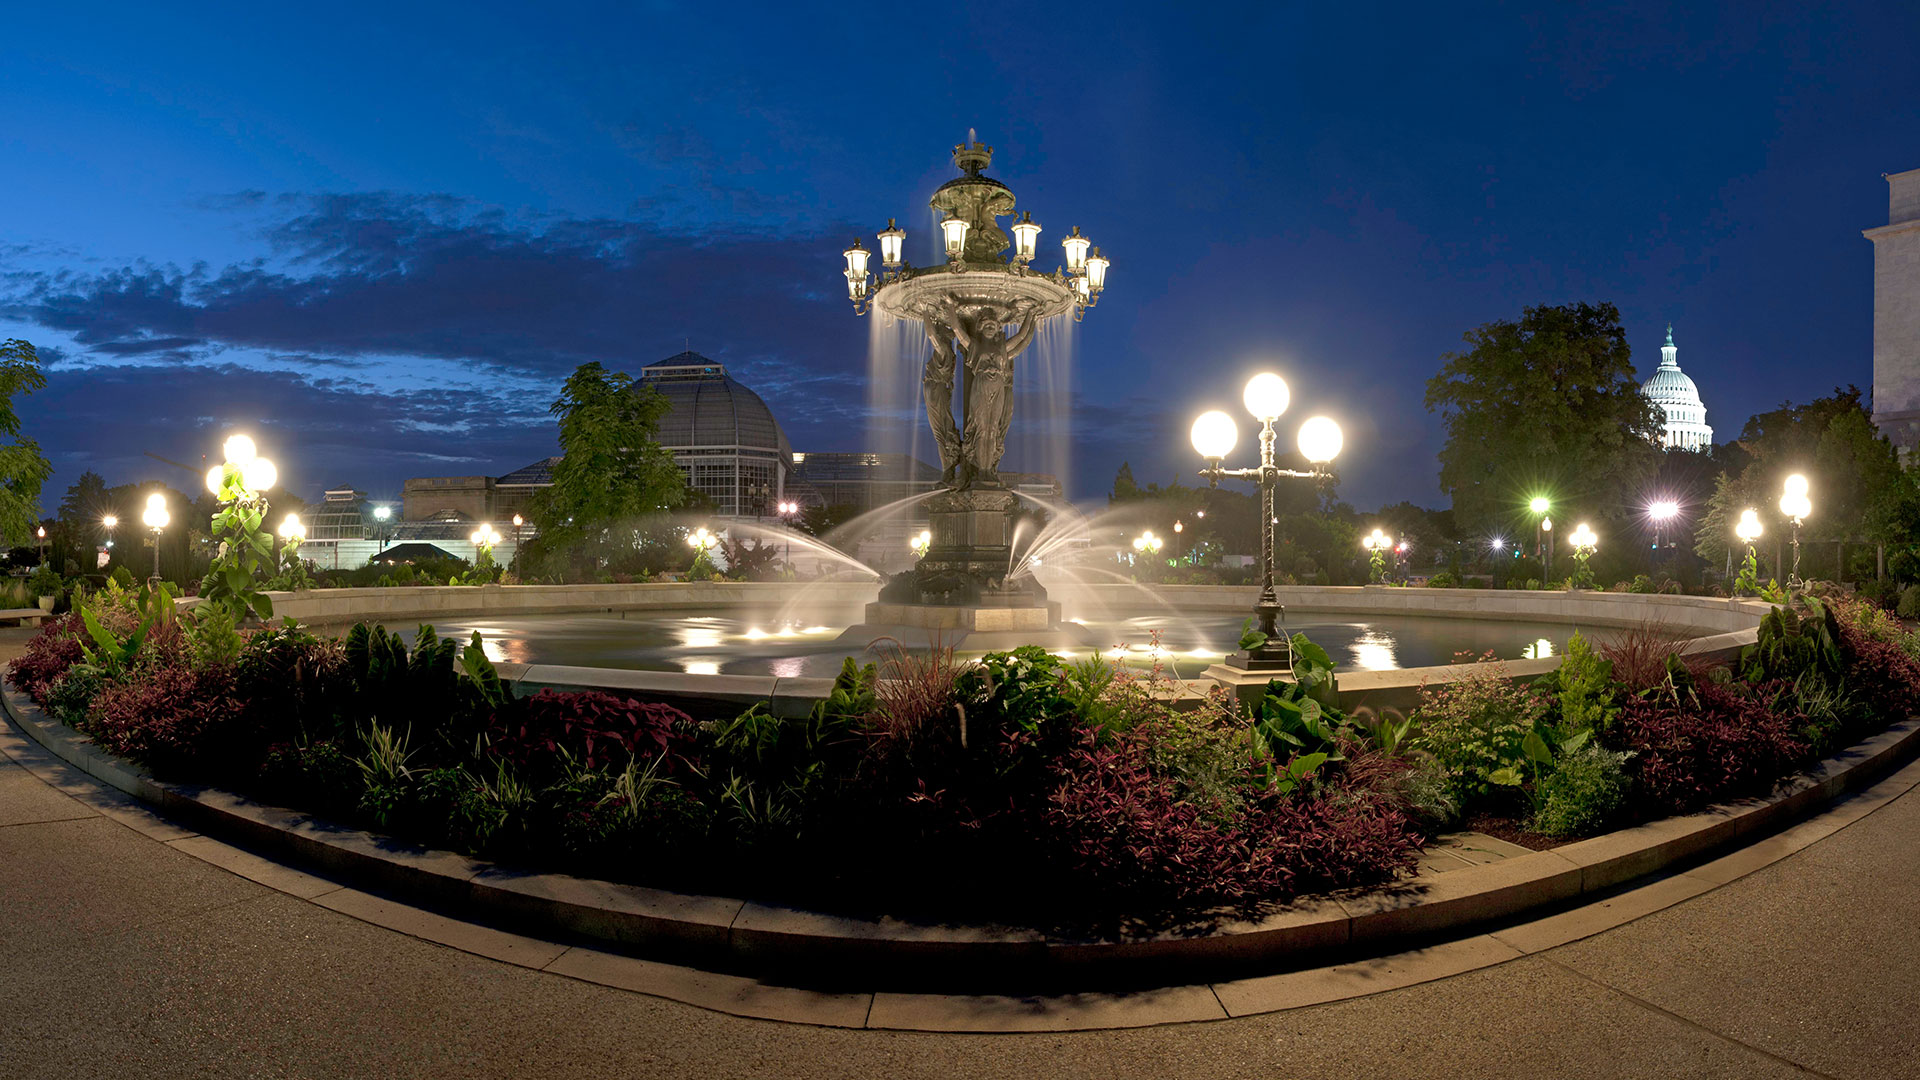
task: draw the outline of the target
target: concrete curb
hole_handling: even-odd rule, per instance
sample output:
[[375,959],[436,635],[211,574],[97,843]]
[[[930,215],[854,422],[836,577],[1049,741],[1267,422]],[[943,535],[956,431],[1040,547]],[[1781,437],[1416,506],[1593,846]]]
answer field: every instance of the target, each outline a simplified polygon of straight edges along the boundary
[[1343,954],[1373,954],[1474,931],[1617,889],[1631,880],[1677,869],[1716,850],[1772,831],[1866,784],[1920,749],[1920,721],[1908,720],[1831,758],[1770,796],[1631,828],[1548,851],[1415,879],[1384,890],[1307,900],[1259,920],[1223,923],[1204,932],[1169,932],[1108,940],[1069,940],[1002,926],[921,926],[890,919],[853,919],[730,898],[684,894],[562,875],[524,872],[444,851],[424,849],[213,789],[156,780],[139,767],[108,756],[9,688],[4,703],[15,724],[59,759],[209,835],[231,838],[255,849],[285,854],[330,874],[487,921],[611,942],[646,954],[724,971],[796,976],[906,988],[1142,986],[1276,970]]

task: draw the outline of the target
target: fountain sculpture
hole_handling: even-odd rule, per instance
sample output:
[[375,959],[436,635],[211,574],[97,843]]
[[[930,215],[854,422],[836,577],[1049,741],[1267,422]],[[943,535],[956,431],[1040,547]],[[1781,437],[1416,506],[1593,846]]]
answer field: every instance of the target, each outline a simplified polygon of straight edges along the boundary
[[[1044,320],[1070,314],[1078,321],[1102,294],[1109,262],[1076,227],[1062,242],[1067,264],[1050,274],[1031,268],[1041,227],[1026,214],[1011,226],[1012,240],[998,222],[1014,212],[1015,196],[1004,183],[984,175],[993,153],[970,132],[966,142],[954,148],[953,161],[963,174],[939,187],[929,202],[941,220],[946,266],[916,268],[902,258],[905,232],[892,224],[878,235],[883,268],[876,288],[867,269],[869,254],[858,241],[844,253],[849,294],[858,315],[872,310],[878,318],[916,321],[922,325],[933,348],[923,373],[922,390],[940,459],[943,489],[926,502],[932,540],[917,566],[889,579],[854,636],[902,628],[944,632],[951,639],[975,633],[1024,632],[1070,633],[1059,622],[1059,607],[1030,575],[1009,576],[1018,496],[1001,481],[999,470],[1012,417],[1015,364]],[[963,417],[956,423],[953,410],[957,383]]]

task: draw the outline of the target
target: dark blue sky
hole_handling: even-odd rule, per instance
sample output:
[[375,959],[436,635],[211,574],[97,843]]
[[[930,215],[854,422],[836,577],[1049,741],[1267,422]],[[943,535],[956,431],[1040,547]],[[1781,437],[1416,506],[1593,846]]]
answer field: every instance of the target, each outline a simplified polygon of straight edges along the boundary
[[1620,306],[1642,374],[1652,371],[1667,319],[1723,439],[1756,410],[1871,379],[1871,250],[1858,231],[1885,222],[1885,173],[1920,167],[1920,5],[1901,3],[1678,10],[1676,5],[966,5],[950,23],[873,6],[559,5],[195,5],[192,17],[149,4],[71,12],[48,5],[9,14],[0,108],[0,335],[32,339],[52,361],[49,386],[26,411],[58,471],[48,504],[82,471],[192,483],[141,452],[197,463],[230,425],[254,431],[297,491],[345,482],[391,497],[407,475],[503,472],[553,450],[545,409],[564,373],[590,358],[630,371],[691,344],[766,396],[798,449],[859,448],[869,329],[844,303],[839,249],[894,217],[924,233],[925,202],[969,125],[997,149],[993,170],[1045,226],[1049,266],[1067,225],[1080,224],[1115,260],[1108,295],[1078,331],[1072,494],[1101,494],[1123,458],[1143,481],[1193,469],[1185,427],[1201,408],[1237,405],[1245,375],[1270,365],[1293,383],[1296,415],[1330,411],[1348,426],[1342,495],[1363,507],[1405,498],[1436,505],[1437,422],[1420,406],[1424,381],[1467,328],[1533,304],[1606,299]]

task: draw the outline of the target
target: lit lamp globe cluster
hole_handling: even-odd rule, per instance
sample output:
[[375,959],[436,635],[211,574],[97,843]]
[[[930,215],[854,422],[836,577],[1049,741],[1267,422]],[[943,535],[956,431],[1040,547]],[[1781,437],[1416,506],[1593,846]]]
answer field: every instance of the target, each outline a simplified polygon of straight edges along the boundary
[[502,537],[493,527],[490,523],[484,523],[470,535],[470,540],[475,546],[477,550],[489,551],[501,541]]
[[229,437],[223,444],[224,463],[208,468],[205,480],[208,490],[224,500],[250,498],[271,489],[277,482],[277,468],[271,460],[258,454],[255,442],[248,436],[240,434]]
[[687,543],[698,553],[705,554],[717,541],[718,537],[705,526],[701,526],[687,535]]
[[916,557],[924,557],[930,548],[932,537],[931,530],[924,529],[909,539],[909,545]]
[[1132,546],[1137,553],[1148,556],[1156,555],[1163,547],[1163,540],[1150,530],[1146,530],[1132,541]]
[[1263,641],[1238,657],[1228,659],[1229,665],[1243,671],[1290,671],[1292,648],[1276,624],[1283,610],[1274,587],[1274,490],[1284,477],[1320,482],[1331,476],[1329,466],[1344,447],[1340,426],[1327,416],[1315,416],[1303,422],[1296,435],[1299,451],[1312,467],[1308,472],[1279,468],[1274,458],[1275,422],[1290,406],[1290,392],[1286,382],[1277,374],[1265,372],[1253,376],[1243,388],[1243,406],[1260,424],[1260,464],[1254,468],[1226,469],[1222,463],[1238,442],[1238,427],[1225,411],[1211,410],[1196,418],[1189,433],[1193,447],[1209,464],[1199,472],[1214,488],[1222,478],[1246,479],[1259,486],[1262,496],[1262,591],[1254,609]]
[[306,528],[297,513],[288,513],[277,530],[279,536],[284,540],[296,545],[306,539]]
[[1763,527],[1756,510],[1751,507],[1743,510],[1740,518],[1735,527],[1735,535],[1744,544],[1750,547],[1758,540],[1763,533]]

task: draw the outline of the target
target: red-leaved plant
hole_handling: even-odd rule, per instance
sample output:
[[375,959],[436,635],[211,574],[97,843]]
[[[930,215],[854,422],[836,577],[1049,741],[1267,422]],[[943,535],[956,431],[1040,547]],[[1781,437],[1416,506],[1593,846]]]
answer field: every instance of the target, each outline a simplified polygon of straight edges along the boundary
[[9,679],[15,688],[26,694],[38,704],[44,704],[45,691],[70,667],[84,658],[84,651],[78,636],[85,633],[79,613],[74,612],[47,621],[41,631],[28,641],[22,654],[9,663],[7,670]]
[[1643,696],[1627,696],[1606,741],[1633,754],[1627,767],[1637,787],[1637,801],[1654,816],[1689,812],[1727,798],[1765,795],[1808,754],[1808,744],[1797,734],[1806,718],[1785,709],[1792,698],[1783,683],[1767,683],[1745,692],[1706,679],[1679,689],[1664,688]]
[[598,691],[562,692],[546,689],[516,709],[495,714],[488,731],[490,753],[541,776],[556,772],[563,752],[586,770],[621,769],[631,760],[658,761],[668,772],[679,770],[692,748],[696,723],[683,711],[665,704],[641,701]]
[[142,761],[164,772],[194,774],[203,770],[210,750],[217,748],[220,733],[239,713],[240,706],[233,696],[231,671],[221,666],[195,671],[181,663],[140,667],[127,678],[102,690],[92,706],[91,734],[108,751]]

